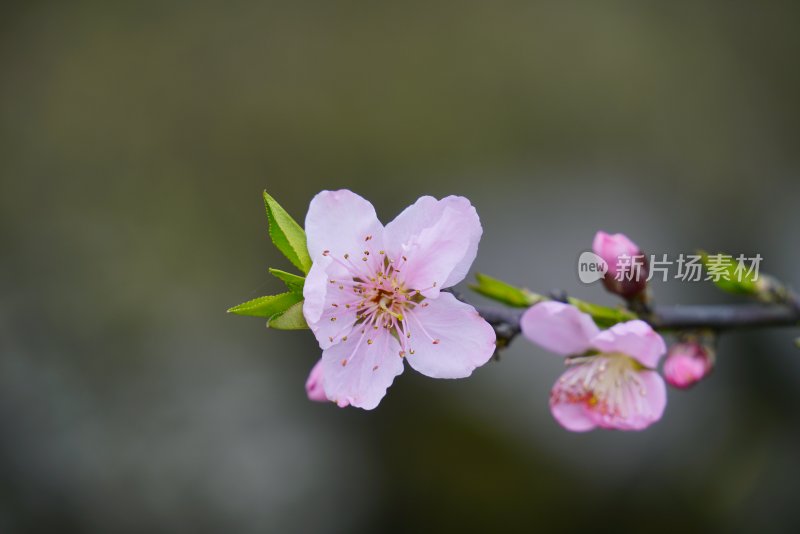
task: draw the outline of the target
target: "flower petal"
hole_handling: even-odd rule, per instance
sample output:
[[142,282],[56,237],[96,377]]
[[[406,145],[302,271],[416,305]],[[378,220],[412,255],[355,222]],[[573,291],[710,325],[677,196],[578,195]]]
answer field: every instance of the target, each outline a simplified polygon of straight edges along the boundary
[[304,298],[303,309],[304,317],[310,326],[319,321],[324,309],[327,296],[328,286],[328,278],[327,269],[333,260],[329,257],[320,255],[313,263],[311,268],[306,277],[303,288],[303,294]]
[[553,385],[550,396],[550,407],[552,415],[561,426],[570,431],[577,432],[583,432],[597,428],[596,416],[591,411],[593,405],[597,404],[592,388],[592,379],[602,362],[597,358],[593,358],[589,364],[582,364],[569,367]]
[[325,349],[341,341],[343,337],[348,336],[357,318],[356,306],[361,299],[352,291],[351,282],[344,280],[343,268],[337,264],[328,256],[319,256],[312,266],[304,286],[304,299],[303,310],[306,321],[314,334],[321,348]]
[[434,298],[442,288],[449,287],[463,280],[475,258],[482,231],[480,221],[475,209],[465,197],[451,196],[439,200],[426,195],[407,208],[386,226],[384,235],[386,250],[403,274],[403,279],[409,288],[424,290],[423,295]]
[[328,402],[329,400],[325,394],[322,379],[322,360],[320,359],[314,366],[311,371],[305,384],[305,388],[309,399],[316,402]]
[[[403,361],[399,354],[399,343],[385,330],[375,331],[374,339],[369,337],[369,332],[363,335],[353,335],[347,340],[332,346],[323,351],[323,380],[326,396],[341,407],[349,405],[369,410],[377,406],[396,376],[403,372]],[[368,339],[373,339],[373,344],[368,343]]]
[[560,401],[551,401],[550,406],[552,415],[561,426],[570,431],[575,432],[585,432],[596,428],[597,426],[586,409],[583,405]]
[[666,387],[664,381],[656,371],[645,370],[637,373],[638,382],[627,382],[617,394],[618,403],[621,408],[620,413],[604,413],[597,408],[589,411],[598,426],[604,428],[631,431],[643,430],[659,420],[662,416],[666,405]]
[[548,350],[563,355],[574,355],[583,353],[592,347],[591,341],[600,331],[590,316],[580,311],[573,306],[558,302],[549,301],[537,304],[527,310],[522,316],[520,322],[522,331],[526,338]]
[[643,321],[639,320],[634,320],[614,325],[610,328],[599,333],[592,341],[592,345],[600,351],[608,353],[622,353],[635,359],[645,366],[651,368],[655,368],[660,358],[666,351],[666,345],[662,337]]
[[360,256],[366,242],[375,248],[382,248],[383,227],[376,215],[374,208],[370,202],[349,190],[343,189],[336,191],[322,191],[312,199],[305,221],[305,228],[309,253],[314,262],[326,249],[340,257],[346,253]]
[[659,374],[655,371],[646,370],[639,372],[639,377],[642,383],[640,392],[641,398],[641,403],[628,420],[627,426],[624,430],[641,430],[660,420],[663,415],[667,402],[667,398],[665,382]]
[[481,366],[491,358],[496,347],[496,335],[493,328],[484,320],[472,306],[457,300],[451,293],[441,293],[436,300],[426,300],[414,310],[406,313],[410,331],[412,336],[408,341],[408,347],[414,350],[414,354],[407,352],[407,359],[414,369],[427,376],[435,378],[461,378],[469,376],[475,368]]

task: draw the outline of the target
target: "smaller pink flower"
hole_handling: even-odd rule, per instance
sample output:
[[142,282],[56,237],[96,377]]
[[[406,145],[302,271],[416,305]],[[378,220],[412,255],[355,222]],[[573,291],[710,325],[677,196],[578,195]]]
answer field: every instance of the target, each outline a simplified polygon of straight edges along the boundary
[[565,361],[569,367],[552,388],[550,400],[551,413],[566,430],[579,432],[591,430],[597,427],[624,430],[642,430],[660,419],[666,405],[666,390],[663,379],[654,369],[666,350],[664,339],[642,320],[624,322],[602,331],[595,324],[590,316],[567,304],[549,301],[537,304],[526,311],[521,318],[522,333],[530,340],[553,352],[570,357]]
[[602,258],[608,266],[608,270],[603,279],[604,285],[608,291],[627,298],[633,297],[645,290],[648,276],[648,267],[646,258],[639,247],[625,235],[620,233],[614,234],[609,234],[603,231],[597,231],[593,241],[593,252]]
[[682,342],[671,346],[663,367],[664,378],[671,386],[681,389],[689,388],[709,374],[713,368],[713,354],[697,342]]

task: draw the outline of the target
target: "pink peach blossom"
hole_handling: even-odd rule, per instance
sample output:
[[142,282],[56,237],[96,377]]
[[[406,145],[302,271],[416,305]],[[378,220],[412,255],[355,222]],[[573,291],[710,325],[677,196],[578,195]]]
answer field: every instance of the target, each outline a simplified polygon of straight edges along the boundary
[[654,369],[666,349],[663,338],[642,320],[635,320],[617,324],[606,330],[599,330],[590,316],[567,304],[549,301],[537,304],[526,311],[521,318],[522,333],[530,340],[551,351],[568,357],[566,362],[569,367],[552,388],[550,400],[551,413],[564,428],[575,432],[587,431],[597,427],[625,430],[640,430],[661,419],[666,403],[666,390],[663,380]]
[[459,378],[468,376],[491,357],[495,348],[496,337],[493,329],[474,308],[442,290],[464,279],[475,257],[482,230],[476,211],[466,198],[453,196],[440,200],[427,196],[419,199],[384,227],[369,202],[351,191],[321,191],[311,202],[305,225],[309,252],[314,262],[305,282],[303,314],[322,348],[321,373],[325,397],[341,406],[351,405],[366,409],[376,408],[396,376],[402,373],[404,359],[419,372],[434,378]]
[[709,374],[713,367],[713,358],[709,351],[696,342],[682,342],[674,345],[670,348],[663,367],[664,378],[671,386],[682,389],[689,388]]

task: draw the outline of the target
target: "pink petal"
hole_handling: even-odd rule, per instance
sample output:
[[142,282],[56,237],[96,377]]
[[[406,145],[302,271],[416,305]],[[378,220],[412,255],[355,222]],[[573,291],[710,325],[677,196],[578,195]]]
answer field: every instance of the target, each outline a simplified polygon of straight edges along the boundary
[[305,222],[305,228],[309,253],[314,262],[326,250],[340,257],[347,253],[359,257],[365,248],[365,242],[377,250],[382,247],[383,226],[378,219],[371,203],[353,192],[344,189],[336,191],[321,191],[311,201]]
[[641,406],[628,421],[628,430],[641,430],[660,420],[663,415],[667,402],[666,387],[663,379],[656,371],[641,371],[639,375],[644,390],[644,394]]
[[[369,410],[377,406],[396,376],[403,372],[403,360],[399,355],[400,348],[396,339],[383,329],[361,335],[352,335],[345,341],[334,345],[323,351],[323,379],[326,396],[341,407],[349,405]],[[367,339],[372,339],[373,343],[369,344]]]
[[575,432],[585,432],[593,429],[597,426],[584,406],[567,402],[551,402],[550,406],[552,415],[561,426],[570,431]]
[[328,402],[329,400],[325,394],[322,381],[322,360],[319,360],[312,369],[305,384],[305,387],[309,400],[320,402]]
[[458,300],[451,293],[441,293],[436,300],[426,300],[413,311],[407,312],[406,316],[412,336],[407,340],[408,348],[414,350],[414,355],[408,350],[406,356],[411,366],[424,375],[435,378],[461,378],[469,376],[475,368],[487,362],[494,353],[496,340],[494,329],[483,319],[473,307]]
[[568,430],[575,432],[582,432],[594,429],[597,425],[596,418],[592,413],[589,402],[593,396],[591,379],[594,375],[596,368],[600,363],[600,358],[593,358],[590,363],[571,366],[561,375],[552,388],[550,398],[550,407],[552,415],[561,426]]
[[482,231],[479,218],[475,209],[466,198],[451,196],[441,200],[426,196],[407,208],[385,227],[385,244],[387,252],[401,271],[401,277],[409,288],[424,290],[423,295],[434,298],[442,288],[449,287],[463,280],[475,258]]
[[[345,280],[346,284],[339,283],[347,277],[343,274],[344,268],[333,262],[330,256],[319,256],[309,272],[303,290],[305,300],[303,306],[304,317],[322,349],[326,349],[332,345],[341,341],[344,336],[348,336],[357,318],[356,306],[361,299],[351,291],[350,282]],[[334,279],[334,283],[329,282]]]
[[582,312],[570,305],[558,302],[549,301],[537,304],[527,310],[522,316],[520,322],[522,331],[526,338],[548,350],[563,355],[574,355],[584,353],[592,347],[591,340],[598,334],[599,330],[589,315]]
[[592,341],[592,345],[600,351],[608,353],[622,353],[635,359],[645,366],[651,368],[655,368],[660,358],[666,351],[666,346],[663,338],[646,323],[640,320],[634,320],[614,325],[610,328],[599,333]]
[[303,309],[304,317],[310,326],[318,322],[324,310],[328,291],[328,278],[327,270],[333,260],[330,257],[320,256],[313,263],[304,283],[303,292],[304,300]]

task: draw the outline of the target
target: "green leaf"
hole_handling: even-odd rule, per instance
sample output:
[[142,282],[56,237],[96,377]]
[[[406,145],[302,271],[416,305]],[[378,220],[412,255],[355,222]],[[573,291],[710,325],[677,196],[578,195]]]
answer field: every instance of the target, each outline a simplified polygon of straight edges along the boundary
[[297,275],[273,268],[269,268],[270,275],[271,274],[284,282],[289,290],[293,292],[302,294],[305,278]]
[[265,190],[263,194],[269,225],[269,233],[272,241],[290,262],[303,272],[307,274],[311,267],[312,261],[308,253],[306,237],[304,230]]
[[698,252],[708,275],[712,277],[711,281],[719,288],[724,291],[737,294],[747,294],[752,295],[758,293],[758,289],[755,279],[755,272],[748,272],[746,267],[743,269],[738,266],[738,261],[729,255],[723,254],[714,254],[710,255],[706,252],[702,250]]
[[261,297],[251,300],[229,309],[228,312],[246,316],[252,316],[270,318],[286,311],[295,304],[302,301],[303,297],[294,292],[288,292],[277,295],[267,296]]
[[267,326],[274,329],[285,330],[291,330],[308,329],[308,326],[303,315],[303,300],[289,307],[285,312],[272,317],[267,323]]
[[580,300],[569,296],[567,300],[569,304],[573,305],[581,311],[590,315],[596,324],[602,328],[607,328],[618,323],[636,319],[638,317],[633,313],[623,308],[613,308],[599,305]]
[[486,274],[478,273],[476,275],[477,284],[470,284],[469,287],[474,291],[488,298],[492,299],[510,306],[519,307],[529,307],[546,299],[542,296],[534,293],[526,289],[516,287]]

